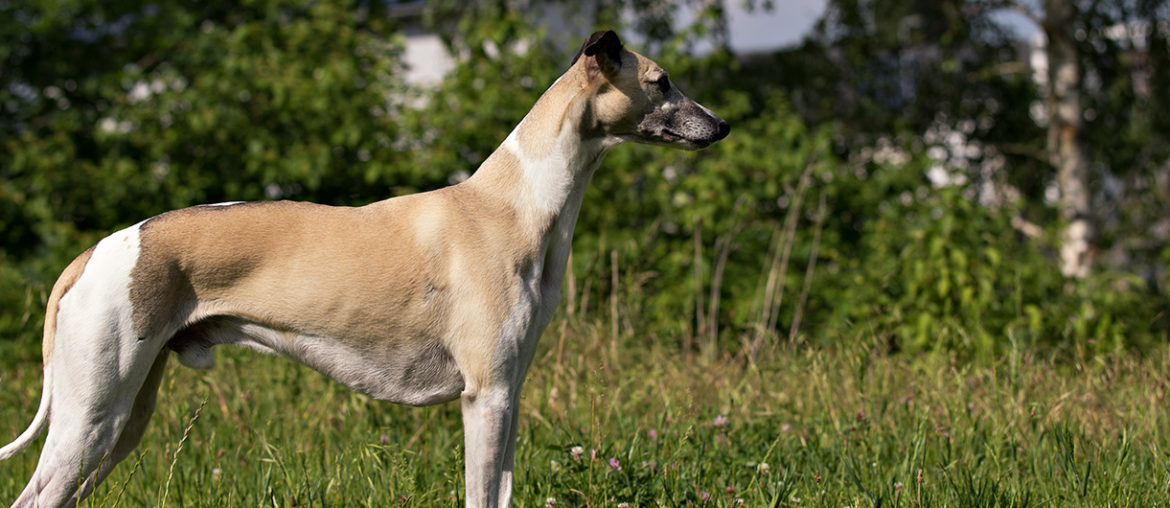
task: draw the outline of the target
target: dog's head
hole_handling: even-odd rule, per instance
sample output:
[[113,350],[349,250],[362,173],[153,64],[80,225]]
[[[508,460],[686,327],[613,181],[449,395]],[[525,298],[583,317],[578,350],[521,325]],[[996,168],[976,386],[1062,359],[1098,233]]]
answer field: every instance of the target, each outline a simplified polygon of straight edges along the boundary
[[613,137],[641,143],[675,146],[687,149],[702,149],[727,136],[731,127],[726,122],[709,110],[686,96],[671,82],[666,71],[650,59],[624,48],[614,31],[600,31],[591,35],[574,58],[572,66],[581,66],[591,87],[595,87],[590,110],[594,127]]

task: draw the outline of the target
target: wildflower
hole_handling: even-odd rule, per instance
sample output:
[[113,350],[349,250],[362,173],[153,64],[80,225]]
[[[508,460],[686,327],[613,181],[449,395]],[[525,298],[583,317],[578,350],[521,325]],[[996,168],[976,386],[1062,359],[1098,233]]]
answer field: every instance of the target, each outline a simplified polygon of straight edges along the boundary
[[903,483],[901,482],[897,482],[893,483],[894,491],[895,496],[899,495],[903,488]]
[[648,434],[650,440],[656,442],[658,437],[658,433],[657,430],[652,428],[653,429],[649,429]]
[[218,468],[213,468],[211,471],[211,479],[214,480],[219,480],[221,476],[222,472],[221,468],[216,467]]
[[629,506],[630,506],[628,502],[622,502],[617,505],[617,508],[629,508]]
[[787,423],[783,423],[780,428],[781,432],[787,433],[791,428],[791,425]]
[[706,491],[704,490],[700,492],[700,499],[703,501],[708,501],[710,498],[710,494]]
[[99,130],[103,133],[110,133],[115,132],[118,128],[118,123],[115,119],[108,117],[104,117],[98,122],[98,126]]
[[556,498],[552,497],[548,497],[546,500],[546,505],[545,503],[546,508],[551,508],[557,505],[557,501]]
[[861,422],[865,422],[867,416],[865,411],[864,408],[858,410],[856,417],[857,421]]
[[622,469],[619,461],[615,458],[611,457],[608,462],[608,464],[610,471],[619,471]]
[[379,440],[380,444],[385,445],[389,443],[390,439],[388,435],[386,434],[382,434],[379,436]]
[[727,425],[728,421],[728,419],[723,415],[719,415],[715,417],[714,422],[714,426],[722,426]]
[[560,471],[561,469],[561,465],[558,461],[554,460],[550,460],[550,468],[551,472],[556,473]]
[[795,496],[795,495],[790,497],[790,501],[795,504],[797,504],[801,502],[801,498]]
[[571,457],[576,461],[580,461],[583,455],[584,451],[583,447],[579,446],[573,446],[570,450]]
[[745,502],[743,498],[736,498],[734,505],[736,506],[740,506],[744,505]]
[[761,474],[767,474],[770,472],[770,468],[769,464],[762,462],[757,467],[757,471]]

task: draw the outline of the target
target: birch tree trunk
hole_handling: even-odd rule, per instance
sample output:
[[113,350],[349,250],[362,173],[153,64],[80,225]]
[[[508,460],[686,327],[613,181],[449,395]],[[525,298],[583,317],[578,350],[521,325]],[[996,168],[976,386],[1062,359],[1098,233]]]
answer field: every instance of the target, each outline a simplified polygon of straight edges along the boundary
[[1047,109],[1049,118],[1047,148],[1050,162],[1057,170],[1057,180],[1060,193],[1060,211],[1065,224],[1061,233],[1060,259],[1062,273],[1067,277],[1082,278],[1088,275],[1092,262],[1091,245],[1095,231],[1091,220],[1091,198],[1088,186],[1089,171],[1087,157],[1080,138],[1082,122],[1081,89],[1081,72],[1074,27],[1076,8],[1072,0],[1043,0],[1045,14],[1043,26],[1047,38],[1048,80]]

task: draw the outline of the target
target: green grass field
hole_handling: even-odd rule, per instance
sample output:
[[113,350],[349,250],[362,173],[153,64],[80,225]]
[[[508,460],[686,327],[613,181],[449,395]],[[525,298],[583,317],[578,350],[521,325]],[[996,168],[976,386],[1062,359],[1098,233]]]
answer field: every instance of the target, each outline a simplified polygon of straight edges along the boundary
[[[517,506],[1040,506],[1166,506],[1170,495],[1170,422],[1166,414],[1170,348],[1101,360],[1046,360],[1018,349],[992,360],[960,361],[942,353],[878,354],[863,336],[841,350],[796,346],[767,353],[754,364],[732,357],[713,360],[663,349],[627,347],[616,359],[601,327],[554,324],[546,334],[526,386],[517,454]],[[462,432],[457,402],[419,409],[381,403],[351,392],[307,368],[244,350],[223,348],[214,370],[198,373],[173,362],[161,389],[160,406],[142,445],[85,504],[89,507],[188,506],[462,506]],[[39,357],[33,344],[0,343],[0,438],[7,442],[23,430],[35,411],[41,385]],[[12,502],[30,476],[39,451],[30,448],[0,466],[0,505]]]

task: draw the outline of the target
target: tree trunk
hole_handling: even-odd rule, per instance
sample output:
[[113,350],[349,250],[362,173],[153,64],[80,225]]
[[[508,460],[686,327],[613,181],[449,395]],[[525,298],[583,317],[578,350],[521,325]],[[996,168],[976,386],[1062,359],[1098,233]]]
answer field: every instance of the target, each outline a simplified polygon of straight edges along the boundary
[[1070,0],[1044,0],[1045,19],[1043,25],[1047,37],[1048,79],[1047,107],[1049,119],[1047,145],[1049,160],[1057,170],[1057,180],[1060,193],[1060,212],[1065,222],[1061,235],[1060,259],[1062,273],[1067,277],[1082,278],[1088,275],[1092,262],[1091,242],[1095,233],[1091,219],[1091,204],[1088,184],[1089,172],[1087,157],[1080,138],[1082,122],[1080,61],[1075,38],[1076,7]]

